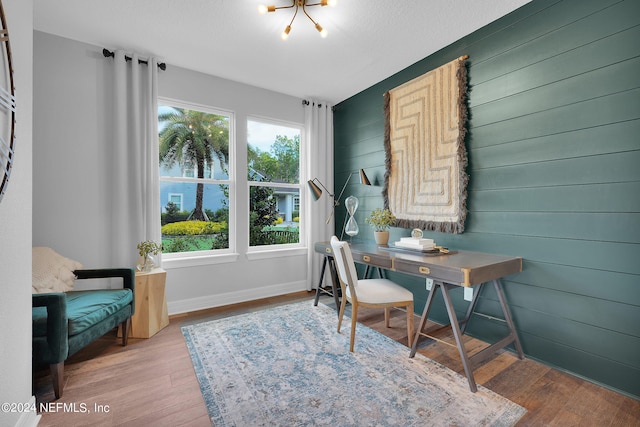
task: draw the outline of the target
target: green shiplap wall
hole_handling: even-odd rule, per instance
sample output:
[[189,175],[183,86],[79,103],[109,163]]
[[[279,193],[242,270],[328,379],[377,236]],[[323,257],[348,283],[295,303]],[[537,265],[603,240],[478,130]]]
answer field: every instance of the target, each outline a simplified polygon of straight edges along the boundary
[[[470,119],[467,146],[469,160],[468,215],[464,234],[425,233],[449,248],[523,256],[523,272],[503,280],[507,297],[527,356],[640,399],[640,0],[536,0],[335,106],[335,184],[344,182],[349,172],[363,167],[376,186],[372,187],[350,184],[344,195],[354,194],[361,201],[356,216],[361,229],[357,239],[372,240],[371,229],[363,221],[372,209],[383,206],[381,192],[384,180],[383,118],[383,92],[465,54],[469,55]],[[503,335],[503,326],[480,316],[474,318],[468,332],[486,341],[494,341]],[[427,294],[423,280],[397,274],[390,276],[415,292],[416,310],[421,313]],[[497,298],[489,286],[482,292],[479,310],[489,314],[499,313]],[[441,297],[432,315],[435,321],[445,322],[447,318]],[[456,308],[461,316],[467,304],[459,291],[456,296]],[[408,229],[392,229],[392,241],[410,234]],[[342,225],[345,217],[343,208],[337,208],[336,224]]]

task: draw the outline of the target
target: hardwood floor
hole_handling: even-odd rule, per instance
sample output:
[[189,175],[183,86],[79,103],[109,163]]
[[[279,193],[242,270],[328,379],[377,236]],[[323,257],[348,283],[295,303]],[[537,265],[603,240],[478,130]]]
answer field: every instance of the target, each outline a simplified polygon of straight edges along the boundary
[[[130,339],[127,347],[122,347],[114,330],[70,358],[65,365],[65,385],[63,397],[56,402],[47,369],[34,372],[35,393],[39,404],[48,405],[48,411],[43,412],[39,426],[108,426],[117,425],[148,426],[211,426],[209,418],[180,328],[183,325],[258,310],[271,306],[307,300],[312,310],[313,293],[302,292],[294,294],[170,317],[170,325],[149,339]],[[519,422],[517,426],[640,426],[640,402],[530,360],[518,360],[516,356],[508,352],[503,352],[475,371],[477,382],[526,408],[528,412]],[[405,313],[396,310],[392,312],[391,329],[384,328],[383,310],[361,309],[358,316],[360,322],[406,345]],[[438,342],[421,346],[418,352],[464,375],[462,366],[456,349]],[[467,348],[472,351],[487,344],[465,336]],[[453,335],[446,333],[440,338],[453,343]],[[348,333],[348,328],[343,328],[342,333]]]

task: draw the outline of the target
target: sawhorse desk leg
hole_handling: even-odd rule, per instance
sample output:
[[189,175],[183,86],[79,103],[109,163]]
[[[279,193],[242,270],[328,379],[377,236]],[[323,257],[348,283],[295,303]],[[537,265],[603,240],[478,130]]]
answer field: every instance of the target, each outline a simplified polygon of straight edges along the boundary
[[[370,269],[371,266],[368,264],[366,264],[365,273],[364,271],[363,279],[368,279],[368,277]],[[377,268],[379,278],[384,278],[384,276],[382,268],[378,267]]]
[[411,358],[415,356],[420,335],[433,339],[433,337],[423,333],[436,290],[441,288],[451,327],[471,391],[476,393],[477,387],[473,372],[475,368],[491,357],[495,355],[498,350],[513,343],[520,359],[524,359],[524,354],[512,320],[510,312],[505,299],[500,281],[496,279],[493,283],[505,318],[495,320],[503,320],[507,325],[510,332],[507,336],[483,349],[472,356],[468,355],[462,338],[475,307],[483,283],[477,286],[472,300],[463,319],[458,321],[449,291],[458,286],[437,281],[430,292],[419,324],[417,328],[410,354]]
[[329,273],[331,277],[331,282],[332,292],[336,306],[337,313],[339,317],[340,300],[338,296],[337,285],[338,280],[333,257],[325,254],[323,261],[321,269],[320,278],[316,289],[316,293],[314,302],[314,306],[318,305],[321,289],[327,266],[329,267]]

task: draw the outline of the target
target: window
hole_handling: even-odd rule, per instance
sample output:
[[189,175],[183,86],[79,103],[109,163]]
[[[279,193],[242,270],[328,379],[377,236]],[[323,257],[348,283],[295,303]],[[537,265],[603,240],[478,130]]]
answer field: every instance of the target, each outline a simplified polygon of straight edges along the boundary
[[301,244],[300,218],[301,170],[301,127],[259,119],[250,119],[247,124],[248,130],[247,164],[248,168],[250,221],[249,226],[249,247],[255,247]]
[[[182,211],[183,209],[183,194],[169,193],[168,198],[167,206],[169,206],[169,203],[173,204],[178,211]],[[165,205],[165,213],[167,209]]]
[[229,235],[230,221],[234,217],[229,213],[234,204],[230,192],[231,176],[230,169],[233,153],[232,141],[233,117],[231,113],[172,101],[161,101],[158,109],[160,168],[160,199],[162,214],[162,236],[163,254],[167,254],[169,259],[184,253],[222,251],[230,249]]
[[294,206],[293,209],[294,213],[297,212],[299,213],[300,207],[300,198],[297,196],[295,196],[293,202]]

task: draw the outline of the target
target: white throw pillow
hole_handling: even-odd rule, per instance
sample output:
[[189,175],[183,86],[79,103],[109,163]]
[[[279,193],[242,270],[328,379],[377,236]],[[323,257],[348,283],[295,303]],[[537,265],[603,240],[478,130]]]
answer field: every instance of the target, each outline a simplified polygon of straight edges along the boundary
[[82,269],[82,264],[59,254],[52,249],[47,247],[32,247],[32,293],[65,292],[72,290],[76,277],[73,272],[78,269]]

